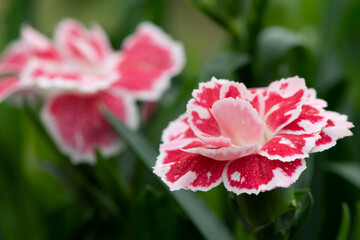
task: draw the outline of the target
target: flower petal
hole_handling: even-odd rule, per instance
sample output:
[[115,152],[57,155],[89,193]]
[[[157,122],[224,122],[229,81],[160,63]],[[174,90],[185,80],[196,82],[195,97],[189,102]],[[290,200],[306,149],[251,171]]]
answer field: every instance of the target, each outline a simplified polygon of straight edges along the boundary
[[27,63],[29,58],[33,58],[42,59],[48,61],[58,61],[60,58],[58,53],[55,47],[48,38],[29,26],[23,26],[21,30],[21,38],[9,45],[6,49],[0,62],[0,73],[18,73],[23,70],[23,69]]
[[188,120],[189,124],[195,135],[207,143],[219,147],[227,147],[231,146],[231,139],[223,137],[219,126],[212,114],[210,110],[214,102],[218,101],[220,97],[220,90],[222,86],[225,82],[217,79],[213,77],[211,81],[205,83],[201,83],[198,90],[194,90],[192,94],[194,98],[190,100],[187,106],[187,112]]
[[306,92],[306,104],[310,105],[314,107],[326,108],[327,106],[327,102],[325,100],[316,98],[316,90],[311,88],[308,88]]
[[219,126],[222,135],[231,139],[234,145],[242,146],[246,145],[257,144],[262,145],[264,138],[264,130],[265,126],[264,122],[260,119],[258,113],[251,105],[248,101],[238,98],[235,99],[231,98],[225,98],[227,99],[222,99],[214,103],[211,109],[212,114]]
[[173,40],[159,28],[148,22],[141,23],[134,35],[127,38],[123,45],[123,50],[118,67],[121,77],[113,86],[130,92],[138,98],[144,100],[157,100],[168,86],[170,83],[170,78],[179,73],[183,67],[185,60],[183,47],[180,43]]
[[247,99],[251,104],[253,108],[257,110],[259,116],[262,117],[264,114],[265,107],[264,96],[266,95],[266,91],[262,89],[256,90],[252,89],[250,90],[252,95],[252,96]]
[[231,147],[217,148],[210,148],[205,146],[201,146],[201,144],[197,144],[202,147],[194,147],[194,145],[192,145],[181,148],[183,151],[191,153],[196,153],[206,157],[212,158],[212,159],[220,161],[228,161],[243,157],[252,154],[256,153],[261,147],[257,144],[253,144],[244,146]]
[[264,99],[265,105],[264,117],[268,130],[267,137],[270,138],[273,136],[285,126],[294,120],[300,115],[302,106],[306,98],[305,94],[306,90],[304,79],[296,77],[293,77],[274,82],[270,84],[268,89],[267,94]]
[[191,129],[188,122],[188,117],[187,119],[186,114],[182,114],[175,120],[169,123],[168,127],[163,131],[162,138],[162,142],[165,143],[172,141],[176,139],[193,138],[195,138],[195,135]]
[[63,50],[63,54],[66,56],[77,59],[81,61],[85,61],[93,64],[102,63],[111,52],[111,47],[106,35],[100,26],[96,25],[89,30],[88,30],[80,23],[75,20],[71,19],[66,19],[59,23],[55,33],[55,40],[59,48],[59,49]]
[[[252,95],[247,89],[245,85],[243,83],[231,82],[233,81],[228,81],[227,84],[223,84],[221,87],[220,92],[220,99],[231,98],[235,99],[238,98],[246,99]],[[225,83],[220,80],[216,80],[221,84],[222,83]],[[214,80],[216,79],[214,78],[213,78]]]
[[89,95],[65,94],[61,94],[48,99],[45,106],[42,110],[42,119],[44,124],[52,136],[62,152],[70,156],[74,163],[86,162],[90,163],[94,163],[95,159],[94,154],[95,147],[98,147],[104,155],[108,156],[117,153],[121,149],[120,139],[100,113],[98,107],[102,104],[114,115],[131,127],[135,127],[138,121],[134,102],[130,99],[114,95],[107,92],[103,92],[95,94]]
[[349,129],[355,126],[352,123],[347,121],[347,116],[335,112],[327,111],[326,110],[326,114],[328,118],[327,124],[322,130],[320,134],[321,138],[316,141],[316,145],[312,150],[311,152],[320,152],[330,148],[331,147],[335,145],[337,140],[342,138],[346,136],[351,136],[353,135],[351,131]]
[[266,143],[260,150],[258,154],[266,157],[271,160],[279,160],[285,162],[294,161],[295,159],[304,158],[308,157],[311,151],[315,145],[315,143],[320,137],[318,133],[311,134],[303,134],[299,135],[291,134],[280,134],[275,136]]
[[215,160],[224,161],[232,160],[241,157],[252,154],[259,150],[260,148],[259,144],[254,144],[246,146],[238,146],[223,148],[217,148],[204,142],[197,138],[189,126],[186,115],[184,113],[176,120],[170,123],[168,127],[164,130],[162,138],[163,143],[161,147],[168,150],[171,149],[180,149],[186,152],[199,154],[203,156],[211,158]]
[[58,51],[50,40],[42,34],[33,28],[29,26],[25,25],[21,30],[21,40],[24,45],[24,49],[29,57],[36,58],[48,61],[58,61],[60,58]]
[[14,92],[20,89],[19,84],[18,78],[16,77],[7,77],[5,78],[0,78],[0,102],[1,102]]
[[168,150],[161,148],[156,164],[154,168],[154,173],[156,174],[169,186],[171,191],[182,189],[189,189],[193,191],[199,190],[206,191],[220,184],[222,180],[222,172],[227,162],[223,161],[218,161],[196,154],[186,152],[179,150]]
[[62,62],[56,63],[33,59],[27,65],[21,74],[21,82],[25,85],[35,85],[42,89],[51,89],[70,90],[85,93],[92,93],[109,88],[114,81],[118,78],[118,73],[114,71],[90,72],[92,71],[81,65],[71,64],[65,60]]
[[326,125],[327,119],[327,118],[324,113],[325,111],[321,108],[312,106],[312,105],[305,104],[302,107],[301,113],[300,113],[299,117],[284,127],[281,131],[281,133],[296,134],[307,134],[311,133],[320,132],[322,128]]
[[0,62],[0,73],[18,73],[22,70],[26,63],[28,58],[24,45],[19,41],[18,41],[9,45],[4,52]]
[[270,160],[265,157],[258,155],[250,155],[245,157],[229,162],[224,169],[223,178],[224,184],[227,189],[237,194],[245,193],[250,194],[257,194],[263,191],[268,191],[278,187],[287,187],[296,181],[301,173],[306,167],[305,159],[299,159],[289,162],[284,162],[276,160]]

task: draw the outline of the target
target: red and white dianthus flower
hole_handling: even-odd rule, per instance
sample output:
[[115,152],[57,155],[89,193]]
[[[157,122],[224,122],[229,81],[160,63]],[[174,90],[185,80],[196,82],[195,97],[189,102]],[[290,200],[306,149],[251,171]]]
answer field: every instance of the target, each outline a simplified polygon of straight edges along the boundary
[[148,22],[140,24],[135,33],[127,38],[124,42],[121,51],[113,51],[106,35],[100,26],[95,25],[88,29],[75,20],[68,19],[61,22],[56,29],[53,41],[28,26],[22,27],[20,39],[13,43],[6,49],[0,62],[0,75],[7,76],[0,78],[0,101],[15,93],[27,88],[44,94],[45,102],[41,112],[43,122],[59,147],[65,154],[69,155],[74,162],[94,162],[94,148],[99,148],[106,156],[119,152],[121,145],[121,140],[102,116],[98,110],[99,105],[105,105],[109,111],[130,127],[138,126],[139,118],[135,101],[140,100],[156,101],[169,86],[171,77],[179,73],[184,64],[184,55],[182,45],[172,39],[156,26]]
[[201,83],[199,89],[193,91],[193,97],[188,103],[186,112],[173,122],[164,130],[162,138],[163,143],[160,147],[160,153],[153,171],[173,190],[184,189],[207,191],[223,182],[227,189],[237,194],[246,193],[251,194],[269,190],[279,187],[287,187],[294,183],[307,166],[304,158],[308,157],[310,153],[322,151],[335,145],[338,139],[352,135],[350,129],[354,125],[347,121],[347,116],[325,110],[326,102],[316,98],[315,90],[306,88],[304,78],[294,77],[273,82],[266,88],[247,89],[244,84],[225,80],[218,80],[214,78],[209,82]]

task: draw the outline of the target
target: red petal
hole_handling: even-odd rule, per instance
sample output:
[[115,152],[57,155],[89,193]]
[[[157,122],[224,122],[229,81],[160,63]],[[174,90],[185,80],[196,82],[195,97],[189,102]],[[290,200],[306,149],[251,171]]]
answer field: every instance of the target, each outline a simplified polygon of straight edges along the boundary
[[28,58],[26,51],[23,44],[22,44],[18,41],[8,46],[3,54],[2,58],[0,62],[0,73],[18,73],[22,70],[26,63]]
[[24,50],[26,51],[29,58],[36,58],[48,61],[56,61],[60,60],[60,57],[58,52],[52,42],[46,37],[33,28],[29,26],[24,26],[21,30],[21,41],[23,45],[24,43]]
[[0,72],[13,72],[18,73],[23,70],[29,59],[42,59],[48,61],[59,61],[60,58],[58,53],[51,41],[43,35],[31,27],[29,26],[24,26],[21,31],[21,38],[7,47],[0,63]]
[[300,113],[299,117],[292,122],[285,126],[281,131],[281,133],[298,134],[302,134],[319,132],[325,126],[327,121],[327,117],[324,116],[324,110],[321,108],[317,108],[313,106],[305,104],[302,107],[301,113]]
[[316,93],[315,89],[309,88],[306,92],[307,97],[306,100],[306,104],[310,105],[310,106],[323,108],[327,107],[327,102],[325,100],[316,98]]
[[302,106],[305,100],[305,94],[306,88],[305,83],[303,79],[296,77],[285,79],[271,83],[268,89],[267,94],[265,97],[265,108],[264,117],[267,127],[270,132],[268,134],[268,138],[271,138],[273,136],[285,126],[294,120],[300,115]]
[[260,117],[264,115],[264,107],[265,109],[264,97],[262,93],[260,91],[259,93],[255,93],[251,99],[249,99],[249,101],[251,104],[253,108],[257,110],[258,114]]
[[188,121],[188,119],[185,114],[182,114],[175,120],[169,123],[168,127],[163,131],[162,138],[162,142],[166,143],[177,139],[191,138],[195,138],[196,137],[192,130],[190,128]]
[[0,102],[7,98],[11,94],[19,89],[19,83],[18,78],[14,77],[8,77],[6,78],[0,78]]
[[189,189],[194,191],[199,190],[206,191],[220,184],[223,170],[227,162],[223,161],[218,161],[196,154],[189,153],[178,150],[165,150],[163,149],[157,159],[156,165],[154,168],[154,173],[158,175],[170,188],[170,190]]
[[305,170],[306,166],[305,160],[299,159],[289,162],[285,162],[274,160],[270,160],[265,157],[258,155],[251,155],[229,162],[224,170],[223,177],[224,184],[227,189],[237,194],[246,193],[250,194],[254,193],[257,194],[263,191],[268,191],[278,187],[288,187],[297,180],[301,172]]
[[251,96],[250,92],[248,91],[246,87],[243,83],[239,83],[230,81],[226,81],[226,85],[225,83],[224,85],[225,81],[219,80],[217,80],[222,86],[220,90],[220,99],[231,98],[235,99],[238,98],[246,99]]
[[64,54],[69,56],[69,58],[73,58],[94,64],[102,64],[103,62],[108,56],[112,51],[108,40],[106,35],[100,26],[96,25],[89,30],[88,30],[80,23],[75,20],[71,19],[66,19],[59,23],[55,33],[55,40]]
[[170,83],[170,78],[179,73],[184,64],[184,51],[181,44],[170,39],[162,30],[150,23],[142,23],[138,28],[135,34],[127,38],[123,46],[122,56],[118,67],[121,77],[113,86],[129,91],[137,97],[144,100],[157,100]]
[[353,135],[351,131],[349,129],[355,126],[351,123],[352,122],[347,121],[347,117],[346,115],[342,115],[338,113],[329,111],[326,111],[326,115],[328,118],[327,124],[322,130],[320,134],[321,138],[316,141],[316,145],[312,150],[311,152],[320,152],[330,148],[331,147],[335,145],[337,140],[342,138],[346,136],[351,136]]
[[120,139],[107,122],[102,116],[98,109],[100,105],[104,104],[109,111],[128,125],[134,127],[137,123],[137,116],[135,112],[135,107],[133,102],[128,99],[113,95],[109,93],[103,92],[98,94],[88,95],[64,94],[53,97],[49,99],[42,111],[42,120],[57,144],[64,153],[69,155],[75,163],[84,162],[92,163],[95,161],[94,154],[95,147],[97,147],[107,156],[116,153],[120,150]]
[[210,81],[205,83],[201,83],[198,90],[193,90],[193,99],[191,99],[187,105],[187,116],[189,117],[188,122],[195,135],[207,143],[219,147],[227,147],[231,146],[231,140],[222,136],[221,131],[218,124],[213,116],[210,111],[211,108],[214,102],[218,101],[220,98],[220,90],[223,84],[227,82],[219,80],[214,78]]
[[285,162],[294,161],[295,159],[304,158],[308,157],[311,151],[315,145],[316,140],[320,138],[318,132],[313,134],[292,135],[290,134],[281,134],[277,135],[268,141],[260,150],[258,154],[268,158],[272,160],[279,160]]

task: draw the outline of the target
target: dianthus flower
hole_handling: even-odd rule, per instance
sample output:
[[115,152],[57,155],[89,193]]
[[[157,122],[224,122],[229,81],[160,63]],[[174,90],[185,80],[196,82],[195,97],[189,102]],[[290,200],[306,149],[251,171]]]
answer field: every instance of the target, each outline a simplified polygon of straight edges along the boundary
[[273,82],[266,88],[247,89],[244,84],[225,80],[218,80],[214,78],[208,82],[200,84],[199,89],[193,91],[193,97],[188,103],[186,112],[173,122],[164,130],[162,138],[163,143],[160,147],[160,153],[153,171],[173,190],[184,189],[207,191],[223,182],[227,189],[237,194],[246,193],[251,194],[269,190],[279,187],[287,187],[294,183],[307,166],[304,158],[308,157],[310,153],[322,151],[335,145],[338,139],[352,135],[350,129],[354,125],[347,121],[347,116],[323,109],[327,106],[326,101],[316,98],[315,90],[306,88],[304,79],[295,77]]
[[140,100],[156,101],[168,87],[172,77],[180,72],[184,63],[184,56],[182,44],[174,41],[155,25],[147,22],[140,24],[135,33],[124,41],[121,51],[113,51],[106,35],[100,26],[96,25],[88,29],[75,20],[68,19],[61,22],[56,29],[53,41],[28,26],[22,27],[20,39],[10,45],[6,50],[0,62],[0,74],[7,77],[0,78],[0,100],[5,99],[13,93],[28,89],[43,93],[45,101],[41,111],[41,119],[62,152],[70,156],[74,162],[94,162],[94,148],[99,148],[104,155],[108,156],[118,152],[121,147],[121,140],[102,116],[98,109],[99,105],[103,105],[114,115],[130,127],[138,126],[139,118],[135,101]]

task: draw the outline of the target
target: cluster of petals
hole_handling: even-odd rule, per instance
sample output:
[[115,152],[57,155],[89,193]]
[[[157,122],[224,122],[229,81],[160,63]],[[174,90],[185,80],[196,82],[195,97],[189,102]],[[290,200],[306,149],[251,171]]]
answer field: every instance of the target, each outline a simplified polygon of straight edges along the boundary
[[0,102],[16,92],[29,91],[43,94],[45,100],[41,112],[41,118],[45,126],[63,153],[69,155],[74,162],[94,162],[94,149],[98,148],[106,156],[114,154],[121,149],[121,141],[99,112],[99,106],[104,106],[114,115],[130,127],[137,127],[139,119],[135,100],[156,101],[169,86],[171,78],[180,72],[184,64],[184,52],[181,44],[173,40],[160,29],[154,25],[148,22],[141,23],[134,34],[126,38],[120,51],[113,50],[106,35],[100,26],[94,25],[88,29],[74,19],[65,19],[56,27],[53,41],[29,26],[23,26],[20,38],[8,46],[0,61]]
[[160,153],[153,171],[173,190],[184,189],[207,191],[223,182],[227,189],[237,194],[245,193],[254,194],[280,187],[288,187],[297,180],[299,176],[306,168],[305,158],[311,153],[325,150],[335,145],[338,139],[352,135],[350,129],[354,125],[347,121],[347,116],[338,113],[325,110],[327,103],[323,100],[316,98],[316,91],[306,87],[304,79],[297,77],[293,77],[273,82],[266,88],[247,89],[244,84],[226,80],[219,80],[215,78],[208,82],[200,84],[199,89],[193,91],[193,97],[188,103],[186,112],[173,122],[164,130],[162,138],[163,143],[160,147]]

